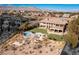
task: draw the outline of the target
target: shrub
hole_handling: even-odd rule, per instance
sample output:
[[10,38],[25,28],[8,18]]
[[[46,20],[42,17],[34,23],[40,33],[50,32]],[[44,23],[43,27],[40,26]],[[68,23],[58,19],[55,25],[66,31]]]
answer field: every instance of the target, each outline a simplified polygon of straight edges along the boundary
[[48,34],[48,38],[52,40],[56,40],[59,41],[63,40],[63,36],[58,35],[54,34]]

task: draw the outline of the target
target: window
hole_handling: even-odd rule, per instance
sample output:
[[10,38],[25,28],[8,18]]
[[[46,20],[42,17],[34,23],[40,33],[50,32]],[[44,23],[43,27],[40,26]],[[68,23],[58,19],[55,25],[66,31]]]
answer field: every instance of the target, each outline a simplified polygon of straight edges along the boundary
[[52,31],[54,31],[54,29],[49,29]]
[[58,30],[55,30],[55,32],[58,32]]
[[59,32],[62,32],[62,30],[59,30]]
[[6,23],[6,25],[9,25],[9,23]]
[[52,25],[54,24],[52,23],[51,23]]
[[46,27],[43,25],[39,26],[42,27]]
[[39,26],[42,27],[42,25]]
[[56,24],[56,26],[59,26],[59,24]]
[[61,24],[60,26],[62,27],[64,25]]
[[43,24],[46,24],[44,21]]

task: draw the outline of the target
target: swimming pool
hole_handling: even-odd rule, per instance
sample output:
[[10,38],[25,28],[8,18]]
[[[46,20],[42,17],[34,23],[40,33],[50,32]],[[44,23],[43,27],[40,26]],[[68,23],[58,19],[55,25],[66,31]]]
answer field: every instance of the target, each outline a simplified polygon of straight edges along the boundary
[[33,33],[29,31],[25,31],[27,32],[23,32],[23,35],[29,37],[27,36],[31,36]]

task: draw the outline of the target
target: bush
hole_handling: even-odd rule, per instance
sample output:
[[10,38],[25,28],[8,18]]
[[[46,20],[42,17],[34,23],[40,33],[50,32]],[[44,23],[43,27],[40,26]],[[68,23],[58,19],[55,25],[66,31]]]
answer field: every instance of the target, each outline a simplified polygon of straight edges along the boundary
[[78,19],[72,20],[73,21],[69,22],[68,27],[68,32],[66,36],[65,34],[65,38],[66,42],[69,42],[73,48],[75,48],[79,42],[79,16]]
[[39,52],[40,53],[42,53],[41,49]]
[[54,34],[48,34],[48,38],[52,40],[56,40],[59,41],[63,40],[63,36],[58,35]]

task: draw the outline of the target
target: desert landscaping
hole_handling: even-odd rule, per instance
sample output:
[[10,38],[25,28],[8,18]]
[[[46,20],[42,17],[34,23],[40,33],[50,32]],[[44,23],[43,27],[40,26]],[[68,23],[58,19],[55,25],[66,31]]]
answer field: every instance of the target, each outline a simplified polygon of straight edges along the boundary
[[[45,54],[49,55],[47,54],[52,55],[60,55],[63,48],[65,44],[65,42],[63,41],[56,41],[47,39],[42,41],[35,41],[34,38],[31,37],[27,40],[25,40],[21,34],[17,34],[12,38],[11,39],[11,40],[15,40],[13,43],[12,41],[7,44],[4,48],[3,50],[1,47],[0,52],[1,54],[5,55],[9,54],[7,55],[15,55],[13,54],[18,55],[31,55],[29,54],[34,55],[39,55],[37,54],[42,55],[47,55]],[[17,41],[21,43],[22,41],[26,41],[21,45],[20,46],[12,44]]]

